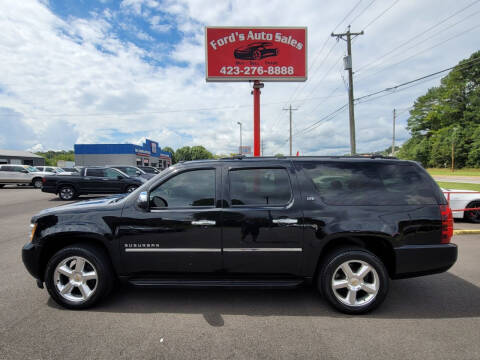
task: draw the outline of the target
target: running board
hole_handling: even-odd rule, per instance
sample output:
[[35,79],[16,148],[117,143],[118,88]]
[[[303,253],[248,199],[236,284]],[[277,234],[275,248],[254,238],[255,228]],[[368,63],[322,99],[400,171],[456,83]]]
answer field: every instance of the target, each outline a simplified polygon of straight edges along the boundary
[[152,287],[175,288],[199,288],[218,287],[253,288],[293,288],[297,287],[303,283],[304,279],[270,280],[266,279],[258,280],[243,280],[237,279],[212,280],[174,279],[141,279],[137,278],[128,280],[129,283],[135,286],[142,287]]

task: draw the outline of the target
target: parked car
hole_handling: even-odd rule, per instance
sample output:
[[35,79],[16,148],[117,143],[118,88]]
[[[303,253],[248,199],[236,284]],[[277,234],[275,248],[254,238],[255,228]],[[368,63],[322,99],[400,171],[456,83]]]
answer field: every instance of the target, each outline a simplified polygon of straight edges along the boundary
[[245,46],[239,47],[234,50],[234,56],[236,59],[251,60],[260,60],[267,57],[278,56],[278,49],[274,47],[273,43],[269,42],[255,42],[249,44]]
[[[450,243],[453,231],[452,214],[439,187],[420,165],[414,162],[373,158],[327,158],[294,157],[288,158],[247,158],[184,162],[171,167],[127,196],[83,202],[44,210],[31,219],[31,241],[24,246],[22,254],[25,265],[41,288],[45,284],[50,295],[59,304],[72,310],[93,306],[109,293],[116,277],[137,286],[150,287],[272,287],[291,288],[310,283],[317,287],[329,303],[342,312],[356,314],[372,310],[382,303],[388,292],[390,280],[444,272],[454,264],[457,258],[457,246]],[[427,297],[429,289],[427,285],[423,290]]]
[[81,195],[96,194],[129,193],[133,191],[147,180],[139,178],[132,178],[120,171],[116,169],[105,167],[86,167],[81,169],[80,173],[67,176],[44,176],[42,190],[44,192],[58,194],[59,198],[63,200],[71,200]]
[[62,169],[67,172],[74,173],[79,173],[79,169],[74,167],[63,167],[60,169]]
[[480,223],[480,210],[462,211],[457,211],[461,209],[472,208],[480,208],[480,192],[475,192],[468,190],[442,189],[445,195],[445,197],[450,199],[450,207],[454,210],[458,210],[453,212],[453,217],[455,218],[464,219],[476,223]]
[[161,172],[161,170],[154,167],[148,166],[138,166],[139,169],[147,173],[152,174],[157,174]]
[[72,172],[64,170],[64,169],[59,167],[53,166],[36,166],[37,169],[42,172],[47,172],[62,175],[71,175],[72,173]]
[[32,166],[27,165],[5,164],[0,166],[0,188],[5,187],[3,186],[9,184],[26,185],[30,185],[36,188],[42,188],[42,178],[47,175],[53,175],[53,172],[43,172]]
[[109,167],[118,169],[119,170],[131,177],[141,177],[147,180],[148,180],[155,176],[155,174],[151,173],[147,173],[141,169],[137,168],[139,167],[130,166],[114,165],[110,165]]

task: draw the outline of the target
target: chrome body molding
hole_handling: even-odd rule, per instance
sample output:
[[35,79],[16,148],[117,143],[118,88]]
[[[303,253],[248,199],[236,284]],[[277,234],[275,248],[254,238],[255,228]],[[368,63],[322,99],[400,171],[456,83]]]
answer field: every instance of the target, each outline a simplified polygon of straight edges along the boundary
[[226,252],[302,252],[302,248],[224,248],[223,251]]
[[127,248],[126,247],[125,252],[221,252],[221,249],[213,248]]
[[[125,248],[125,252],[221,252],[222,249],[210,248],[155,248]],[[226,248],[222,251],[227,252],[302,252],[302,248]]]

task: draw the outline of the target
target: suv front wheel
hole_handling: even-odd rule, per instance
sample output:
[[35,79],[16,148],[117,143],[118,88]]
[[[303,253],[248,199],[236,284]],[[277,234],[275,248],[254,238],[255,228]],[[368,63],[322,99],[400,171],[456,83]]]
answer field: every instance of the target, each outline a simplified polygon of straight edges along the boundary
[[380,259],[372,253],[366,250],[358,248],[351,249],[339,249],[328,256],[323,264],[318,281],[319,290],[329,303],[334,307],[342,312],[349,314],[359,314],[368,312],[379,306],[384,300],[387,294],[389,286],[389,278],[388,273],[384,265]]
[[114,280],[113,272],[107,257],[103,250],[96,247],[84,244],[79,244],[67,247],[58,251],[48,262],[45,273],[45,281],[46,287],[50,295],[55,302],[64,307],[71,309],[81,309],[89,307],[93,305],[109,294],[113,286]]

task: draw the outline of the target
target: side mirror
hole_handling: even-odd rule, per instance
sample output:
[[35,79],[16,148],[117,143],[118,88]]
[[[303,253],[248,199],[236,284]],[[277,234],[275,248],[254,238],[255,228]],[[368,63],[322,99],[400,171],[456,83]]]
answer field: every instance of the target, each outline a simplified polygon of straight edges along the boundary
[[135,175],[141,175],[142,173],[141,172],[137,170],[135,173],[137,174]]
[[29,172],[25,169],[22,169],[21,172],[23,173],[27,173]]
[[148,193],[145,191],[144,191],[140,193],[137,199],[136,205],[140,208],[144,210],[148,210]]
[[117,180],[122,180],[123,178],[123,176],[119,175],[117,176]]

